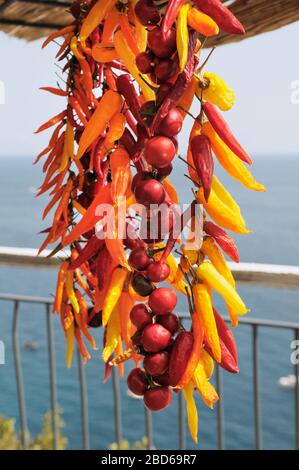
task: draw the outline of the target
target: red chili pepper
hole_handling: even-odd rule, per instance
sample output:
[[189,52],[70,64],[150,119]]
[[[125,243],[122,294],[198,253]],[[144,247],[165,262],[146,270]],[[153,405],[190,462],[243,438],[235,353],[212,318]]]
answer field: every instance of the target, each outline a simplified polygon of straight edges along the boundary
[[[238,361],[238,357],[236,345],[233,335],[231,331],[228,326],[220,315],[215,308],[213,308],[216,324],[220,342],[221,352],[221,362],[219,362],[220,367],[232,373],[239,373]],[[215,360],[210,346],[205,339],[205,345],[204,347],[212,358]]]
[[[172,225],[167,243],[164,251],[160,259],[160,263],[164,263],[169,255],[173,249],[179,237],[180,236],[174,237],[173,230],[173,225]],[[195,202],[194,200],[191,204],[181,216],[181,224],[180,231],[182,232],[187,224],[191,219],[194,216]],[[173,211],[169,213],[173,215]]]
[[103,248],[104,244],[104,240],[99,239],[96,235],[93,235],[88,241],[83,249],[80,253],[78,257],[71,262],[70,269],[74,270],[80,267],[82,263],[86,262],[96,254]]
[[170,30],[176,19],[180,9],[185,2],[185,0],[169,0],[165,13],[163,20],[162,27],[162,29],[161,27],[163,37],[166,37],[167,32]]
[[211,189],[212,180],[214,172],[214,163],[210,141],[205,135],[198,135],[193,138],[190,142],[193,161],[200,181],[203,187],[205,199],[208,201]]
[[120,140],[122,144],[125,148],[131,157],[133,155],[135,146],[136,144],[135,140],[129,129],[126,128],[123,135]]
[[228,8],[223,5],[220,0],[195,0],[196,7],[212,18],[222,30],[230,34],[245,34],[245,30],[243,26],[239,21]]
[[133,84],[131,76],[128,74],[121,74],[116,80],[116,84],[118,92],[123,95],[125,99],[127,104],[136,120],[140,121],[139,111],[140,107],[139,97]]
[[189,38],[188,53],[188,57],[185,69],[178,77],[176,81],[171,89],[164,99],[153,121],[151,128],[152,134],[157,128],[169,112],[176,104],[176,103],[181,97],[184,93],[193,77],[194,71],[197,65],[198,60],[194,54],[196,48],[197,38],[197,32],[193,31],[190,31]]
[[139,236],[136,232],[136,230],[133,225],[129,222],[126,222],[126,233],[123,242],[126,248],[128,248],[132,250],[136,248],[146,248],[146,244]]
[[216,242],[222,249],[234,262],[239,263],[239,256],[238,249],[233,239],[221,228],[212,222],[208,221],[205,221],[203,226],[204,232],[214,238]]
[[91,153],[90,160],[89,170],[91,170],[94,168],[98,176],[101,177],[103,176],[102,171],[101,165],[102,161],[100,157],[104,145],[105,137],[101,136],[100,136],[97,142],[93,145]]
[[226,145],[243,161],[251,165],[253,163],[250,157],[247,153],[235,138],[232,133],[228,125],[219,112],[213,104],[207,102],[203,104],[203,108],[206,115],[212,126],[216,132]]
[[137,133],[137,122],[132,113],[130,109],[128,109],[125,113],[126,118],[127,122],[127,123],[135,134]]
[[96,262],[96,273],[98,281],[98,287],[101,292],[110,280],[111,272],[114,266],[114,264],[111,256],[106,246],[107,245],[105,245],[98,255]]

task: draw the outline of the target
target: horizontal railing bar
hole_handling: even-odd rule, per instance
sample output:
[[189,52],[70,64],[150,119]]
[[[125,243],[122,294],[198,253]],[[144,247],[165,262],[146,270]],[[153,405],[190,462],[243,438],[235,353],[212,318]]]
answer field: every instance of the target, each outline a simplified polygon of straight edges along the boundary
[[53,304],[53,299],[45,297],[32,296],[28,296],[19,294],[14,294],[0,293],[0,300],[9,301],[15,301],[15,300],[27,303],[48,304]]
[[[239,317],[239,324],[250,325],[248,326],[254,325],[262,327],[282,328],[285,329],[294,329],[298,328],[299,323],[293,322],[273,321],[264,319],[260,319]],[[183,320],[190,320],[190,317],[184,315],[179,317]],[[225,316],[223,317],[226,322],[230,322],[230,321],[229,317]]]
[[[253,285],[299,290],[299,266],[290,266],[254,263],[228,263],[237,282]],[[64,250],[49,258],[51,250],[46,250],[38,257],[36,249],[28,248],[0,247],[0,266],[28,268],[57,268],[60,264],[62,260],[66,258],[69,254],[68,250]]]
[[[247,317],[239,317],[239,323],[246,325],[255,325],[263,327],[279,328],[288,329],[299,329],[299,322],[274,321],[265,319],[259,319]],[[43,297],[38,297],[13,294],[0,293],[0,300],[7,301],[17,301],[26,303],[47,304],[53,304],[53,300],[49,298]],[[182,320],[190,320],[190,317],[186,315],[179,315]],[[228,322],[230,321],[229,317],[223,316],[224,320]]]

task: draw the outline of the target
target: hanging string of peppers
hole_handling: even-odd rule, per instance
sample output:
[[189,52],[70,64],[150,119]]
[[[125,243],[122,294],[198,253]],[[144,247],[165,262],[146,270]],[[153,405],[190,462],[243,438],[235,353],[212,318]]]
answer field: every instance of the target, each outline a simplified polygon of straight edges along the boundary
[[[66,338],[66,362],[70,367],[75,341],[85,361],[90,357],[86,344],[95,349],[96,343],[91,333],[93,328],[104,327],[104,341],[102,357],[106,364],[105,381],[114,365],[123,376],[123,363],[131,358],[136,365],[127,378],[128,387],[134,394],[143,396],[145,405],[152,411],[159,411],[170,405],[173,390],[184,394],[191,435],[196,443],[198,422],[194,392],[198,393],[208,407],[213,407],[219,396],[210,381],[215,362],[229,372],[238,373],[238,360],[235,342],[231,331],[213,305],[213,290],[224,298],[233,327],[238,324],[238,317],[248,311],[238,293],[224,254],[237,263],[239,258],[235,243],[225,230],[237,233],[248,233],[240,208],[214,173],[214,156],[230,176],[249,189],[263,192],[264,186],[255,181],[246,164],[251,165],[251,159],[235,138],[219,110],[227,111],[234,105],[235,95],[222,78],[205,70],[206,62],[200,59],[205,38],[218,34],[219,29],[231,34],[244,34],[243,26],[219,0],[77,0],[71,5],[72,24],[50,35],[43,46],[60,39],[56,60],[63,65],[64,86],[42,88],[47,92],[64,97],[66,108],[40,127],[37,133],[54,127],[48,146],[36,157],[36,162],[43,160],[44,180],[37,194],[50,193],[50,200],[42,217],[52,216],[51,226],[42,232],[47,234],[39,252],[54,244],[52,255],[67,246],[70,250],[59,271],[53,311],[59,315]],[[158,234],[141,236],[141,206],[145,207],[145,227],[158,213],[150,205],[178,206],[178,196],[169,179],[178,149],[177,137],[194,100],[198,98],[198,111],[190,134],[186,168],[195,188],[189,218],[181,227],[194,223],[194,208],[197,203],[204,207],[203,244],[196,249],[190,249],[173,230],[175,211],[168,212],[169,230],[159,229]],[[177,292],[187,296],[191,321],[190,330],[184,329],[174,311],[177,303]],[[173,249],[180,253],[179,263],[174,256]],[[170,287],[157,285],[165,281]]]

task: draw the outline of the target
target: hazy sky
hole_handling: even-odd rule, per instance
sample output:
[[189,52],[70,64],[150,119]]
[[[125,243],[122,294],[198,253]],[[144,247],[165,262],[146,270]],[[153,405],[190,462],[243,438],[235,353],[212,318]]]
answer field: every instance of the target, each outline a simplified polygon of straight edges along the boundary
[[[264,154],[299,154],[299,104],[291,103],[292,84],[299,89],[299,60],[296,50],[299,34],[299,22],[283,29],[235,44],[217,48],[206,69],[221,75],[236,92],[237,100],[234,109],[226,114],[226,118],[244,146],[254,155]],[[0,95],[1,93],[1,81],[5,89],[5,104],[0,104],[0,156],[19,155],[33,155],[46,146],[47,136],[43,134],[39,136],[33,135],[33,131],[43,122],[63,108],[63,99],[38,90],[40,86],[55,85],[56,78],[55,71],[60,72],[53,64],[53,57],[57,46],[50,46],[42,52],[40,48],[41,41],[29,43],[9,37],[0,32]]]

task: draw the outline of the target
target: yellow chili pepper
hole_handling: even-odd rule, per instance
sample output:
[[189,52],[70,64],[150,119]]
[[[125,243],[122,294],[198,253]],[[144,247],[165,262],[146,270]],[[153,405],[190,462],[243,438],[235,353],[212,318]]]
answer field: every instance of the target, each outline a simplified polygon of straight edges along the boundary
[[209,408],[213,408],[213,405],[220,399],[214,387],[208,380],[205,370],[205,368],[201,360],[200,360],[198,364],[195,372],[193,378],[194,384],[199,392],[202,398],[205,403]]
[[[155,101],[155,94],[153,90],[149,87],[145,81],[150,83],[149,77],[141,75],[137,67],[136,64],[135,56],[132,51],[129,47],[120,29],[115,33],[114,42],[115,48],[120,58],[123,62],[129,72],[135,79],[139,85],[146,100],[147,101]],[[143,80],[141,76],[145,79]]]
[[66,364],[68,368],[70,368],[72,363],[72,359],[74,348],[74,332],[75,328],[74,326],[74,322],[72,322],[72,323],[69,327],[65,332],[66,340]]
[[209,198],[208,202],[206,202],[202,188],[199,189],[197,193],[197,201],[204,206],[205,209],[212,219],[219,225],[225,228],[234,232],[243,234],[250,233],[250,231],[246,229],[246,226],[243,218],[239,214],[235,212],[222,201],[218,196],[214,190],[212,185],[212,189]]
[[204,91],[203,95],[203,99],[214,104],[224,111],[231,109],[235,101],[235,94],[233,90],[229,87],[221,77],[213,73],[205,72],[203,77],[209,81],[209,85]]
[[86,41],[89,36],[96,27],[100,24],[107,14],[113,7],[116,4],[117,0],[98,0],[96,4],[92,8],[83,22],[81,27],[80,34],[80,41],[83,49],[87,51]]
[[59,172],[63,172],[66,168],[70,159],[73,159],[74,155],[74,133],[73,128],[68,120],[67,121],[67,122],[64,140],[64,145],[59,170]]
[[224,256],[212,238],[210,236],[204,240],[201,250],[210,260],[219,273],[229,282],[231,286],[235,288],[235,281]]
[[75,294],[73,283],[73,278],[74,272],[72,271],[68,271],[66,277],[66,290],[67,294],[75,313],[79,313],[80,311],[79,303]]
[[220,200],[227,206],[236,214],[239,214],[242,220],[244,221],[244,220],[241,214],[241,210],[239,206],[228,191],[215,175],[213,175],[212,187],[215,192]]
[[190,4],[186,3],[181,8],[179,12],[177,20],[176,39],[178,53],[179,59],[180,72],[184,71],[187,61],[188,55],[189,35],[187,19],[190,8]]
[[191,8],[188,12],[188,25],[195,30],[200,33],[207,37],[213,36],[219,34],[219,28],[215,21],[207,15],[200,11],[196,8]]
[[117,304],[113,310],[109,319],[107,326],[105,346],[103,350],[102,357],[105,363],[108,361],[110,357],[117,347],[120,337],[120,323],[119,310]]
[[240,314],[246,314],[248,311],[244,303],[236,291],[229,283],[216,269],[210,262],[204,262],[197,268],[196,273],[199,278],[204,281],[224,298],[224,300]]
[[214,355],[217,362],[221,362],[221,350],[217,327],[214,314],[209,290],[205,284],[198,284],[193,285],[193,294],[194,298],[195,308],[202,320],[203,327],[205,335]]
[[[208,237],[204,242],[202,246],[201,251],[209,258],[211,262],[217,270],[230,284],[235,289],[235,281],[230,269],[227,264],[225,257],[211,237]],[[232,326],[236,326],[238,322],[238,312],[228,304],[227,305],[228,312],[231,319]]]
[[120,112],[122,105],[122,98],[118,93],[111,90],[108,90],[103,96],[98,104],[96,109],[84,130],[82,135],[80,139],[79,146],[76,158],[80,159],[88,148],[95,140],[105,129],[107,125],[115,114]]
[[186,401],[186,408],[187,412],[188,424],[191,436],[195,443],[199,442],[198,441],[198,414],[196,404],[194,398],[194,386],[192,381],[190,381],[184,388],[183,390],[183,394]]
[[244,186],[250,189],[257,191],[264,191],[266,190],[265,186],[261,184],[256,181],[251,173],[241,160],[232,152],[226,144],[222,141],[209,122],[206,122],[202,128],[202,132],[209,137],[213,150],[220,164],[226,171],[229,175],[238,181]]
[[201,362],[204,368],[207,379],[208,381],[212,377],[214,370],[214,362],[210,355],[203,349],[201,357]]
[[107,294],[105,298],[103,307],[102,316],[102,320],[103,326],[106,326],[113,311],[118,302],[122,292],[124,284],[126,280],[127,276],[127,271],[122,268],[116,267],[112,273]]

